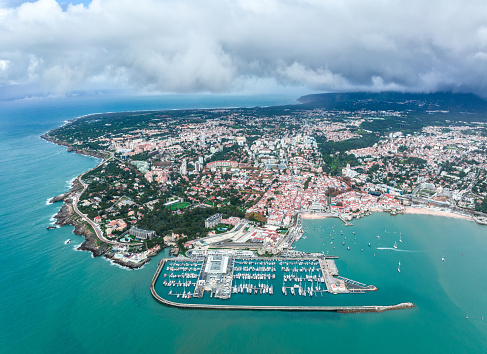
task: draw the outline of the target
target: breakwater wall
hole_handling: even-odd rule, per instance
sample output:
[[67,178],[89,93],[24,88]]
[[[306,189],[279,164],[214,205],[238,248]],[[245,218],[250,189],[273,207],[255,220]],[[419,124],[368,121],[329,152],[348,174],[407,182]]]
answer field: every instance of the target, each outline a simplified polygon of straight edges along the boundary
[[323,311],[343,313],[383,312],[393,310],[412,308],[415,306],[410,302],[387,306],[257,306],[235,305],[223,305],[201,304],[194,304],[178,303],[167,300],[161,297],[155,290],[155,285],[165,264],[167,259],[162,259],[159,263],[156,271],[150,285],[150,290],[153,297],[159,302],[168,306],[192,309],[234,310],[254,310],[277,311]]

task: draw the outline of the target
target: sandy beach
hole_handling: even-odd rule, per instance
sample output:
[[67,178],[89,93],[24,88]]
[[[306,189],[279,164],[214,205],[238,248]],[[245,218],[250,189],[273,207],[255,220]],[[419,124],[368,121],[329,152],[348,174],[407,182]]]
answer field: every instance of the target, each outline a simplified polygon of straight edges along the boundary
[[[439,216],[455,218],[470,220],[473,220],[473,218],[468,216],[457,214],[452,212],[442,211],[432,209],[424,208],[406,207],[404,211],[400,211],[399,214],[417,214]],[[316,219],[322,219],[326,218],[333,217],[333,215],[325,215],[321,214],[305,213],[307,214],[302,214],[301,218],[309,220]],[[375,212],[389,212],[379,208],[371,208],[370,211]]]
[[406,207],[404,212],[402,213],[409,214],[417,214],[430,215],[457,218],[469,220],[473,220],[473,218],[468,216],[461,215],[451,212],[441,211],[430,209],[424,208],[420,208]]
[[327,218],[332,216],[329,216],[321,215],[308,213],[306,214],[302,214],[301,218],[304,219],[310,219],[308,220],[315,219],[322,219]]

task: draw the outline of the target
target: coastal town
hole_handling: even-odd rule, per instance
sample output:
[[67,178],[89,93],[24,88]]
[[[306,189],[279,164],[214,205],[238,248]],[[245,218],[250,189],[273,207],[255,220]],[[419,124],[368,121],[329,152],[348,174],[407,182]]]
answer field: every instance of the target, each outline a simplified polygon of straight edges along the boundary
[[[346,225],[373,212],[404,213],[428,213],[473,219],[479,223],[486,223],[487,199],[486,169],[487,129],[484,123],[440,120],[412,129],[399,126],[385,130],[373,129],[378,123],[407,119],[407,112],[398,110],[342,110],[292,106],[277,108],[192,110],[165,112],[138,112],[119,114],[98,114],[75,120],[43,136],[47,140],[68,146],[68,150],[104,158],[101,163],[78,179],[83,188],[74,189],[56,200],[65,200],[65,212],[71,214],[59,223],[90,224],[96,235],[86,225],[81,232],[92,242],[88,249],[103,254],[121,265],[137,268],[164,247],[170,246],[172,253],[219,248],[254,251],[260,255],[277,255],[293,252],[293,242],[302,236],[301,219],[310,218],[337,217]],[[448,117],[448,112],[439,111],[437,115]]]

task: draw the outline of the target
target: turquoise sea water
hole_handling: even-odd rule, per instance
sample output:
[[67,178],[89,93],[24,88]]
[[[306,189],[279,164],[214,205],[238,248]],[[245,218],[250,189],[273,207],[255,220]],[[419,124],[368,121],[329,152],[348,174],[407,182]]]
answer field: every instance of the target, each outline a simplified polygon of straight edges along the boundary
[[[165,307],[150,297],[149,284],[161,255],[138,271],[128,271],[112,265],[101,258],[92,259],[90,253],[73,250],[83,239],[73,234],[71,227],[47,231],[46,227],[61,205],[46,205],[47,199],[66,190],[68,181],[96,164],[96,159],[68,153],[63,148],[40,140],[39,135],[77,116],[96,112],[147,109],[265,105],[290,103],[291,97],[251,97],[174,96],[167,98],[150,97],[129,99],[81,98],[0,103],[0,260],[2,267],[0,282],[0,353],[55,352],[85,353],[108,352],[295,352],[326,351],[391,353],[430,352],[481,353],[487,349],[487,274],[487,228],[468,221],[429,216],[376,214],[354,222],[354,226],[346,227],[336,219],[304,221],[307,237],[296,244],[299,250],[322,251],[339,256],[337,265],[341,275],[380,288],[375,294],[352,295],[354,300],[382,304],[413,301],[417,308],[380,314],[357,314],[184,310]],[[391,248],[396,240],[399,251],[377,248]],[[336,230],[332,246],[330,233]],[[63,245],[67,238],[73,239],[71,244]],[[401,260],[401,273],[396,271]],[[346,235],[346,246],[341,245]],[[399,232],[403,242],[399,243]]]

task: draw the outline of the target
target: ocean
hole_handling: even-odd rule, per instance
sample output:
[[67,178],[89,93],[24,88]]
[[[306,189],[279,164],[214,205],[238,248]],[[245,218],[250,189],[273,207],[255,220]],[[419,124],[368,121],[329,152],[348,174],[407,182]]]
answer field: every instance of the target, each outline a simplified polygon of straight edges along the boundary
[[[375,214],[353,222],[354,226],[346,227],[337,219],[304,220],[305,237],[296,244],[298,250],[323,252],[340,257],[336,262],[341,276],[379,287],[376,293],[350,295],[354,303],[366,302],[381,305],[410,301],[417,306],[413,309],[379,313],[357,314],[189,310],[170,308],[156,302],[150,294],[149,285],[159,260],[168,254],[164,251],[140,270],[131,271],[114,266],[102,258],[93,259],[90,253],[74,250],[84,239],[73,234],[70,226],[52,230],[45,230],[62,204],[47,204],[48,199],[67,190],[71,179],[97,164],[97,159],[66,152],[65,148],[44,141],[38,136],[74,117],[97,112],[208,107],[260,106],[292,103],[294,97],[274,96],[207,96],[95,97],[10,101],[0,103],[0,259],[3,271],[0,280],[0,353],[47,353],[58,352],[81,353],[144,352],[148,353],[239,352],[273,352],[286,353],[327,351],[385,353],[436,352],[479,353],[487,350],[487,277],[487,228],[470,221],[432,216]],[[68,237],[73,241],[67,245],[63,244]],[[341,301],[338,294],[332,302]],[[396,271],[400,260],[401,272]],[[398,249],[392,247],[396,240]]]

